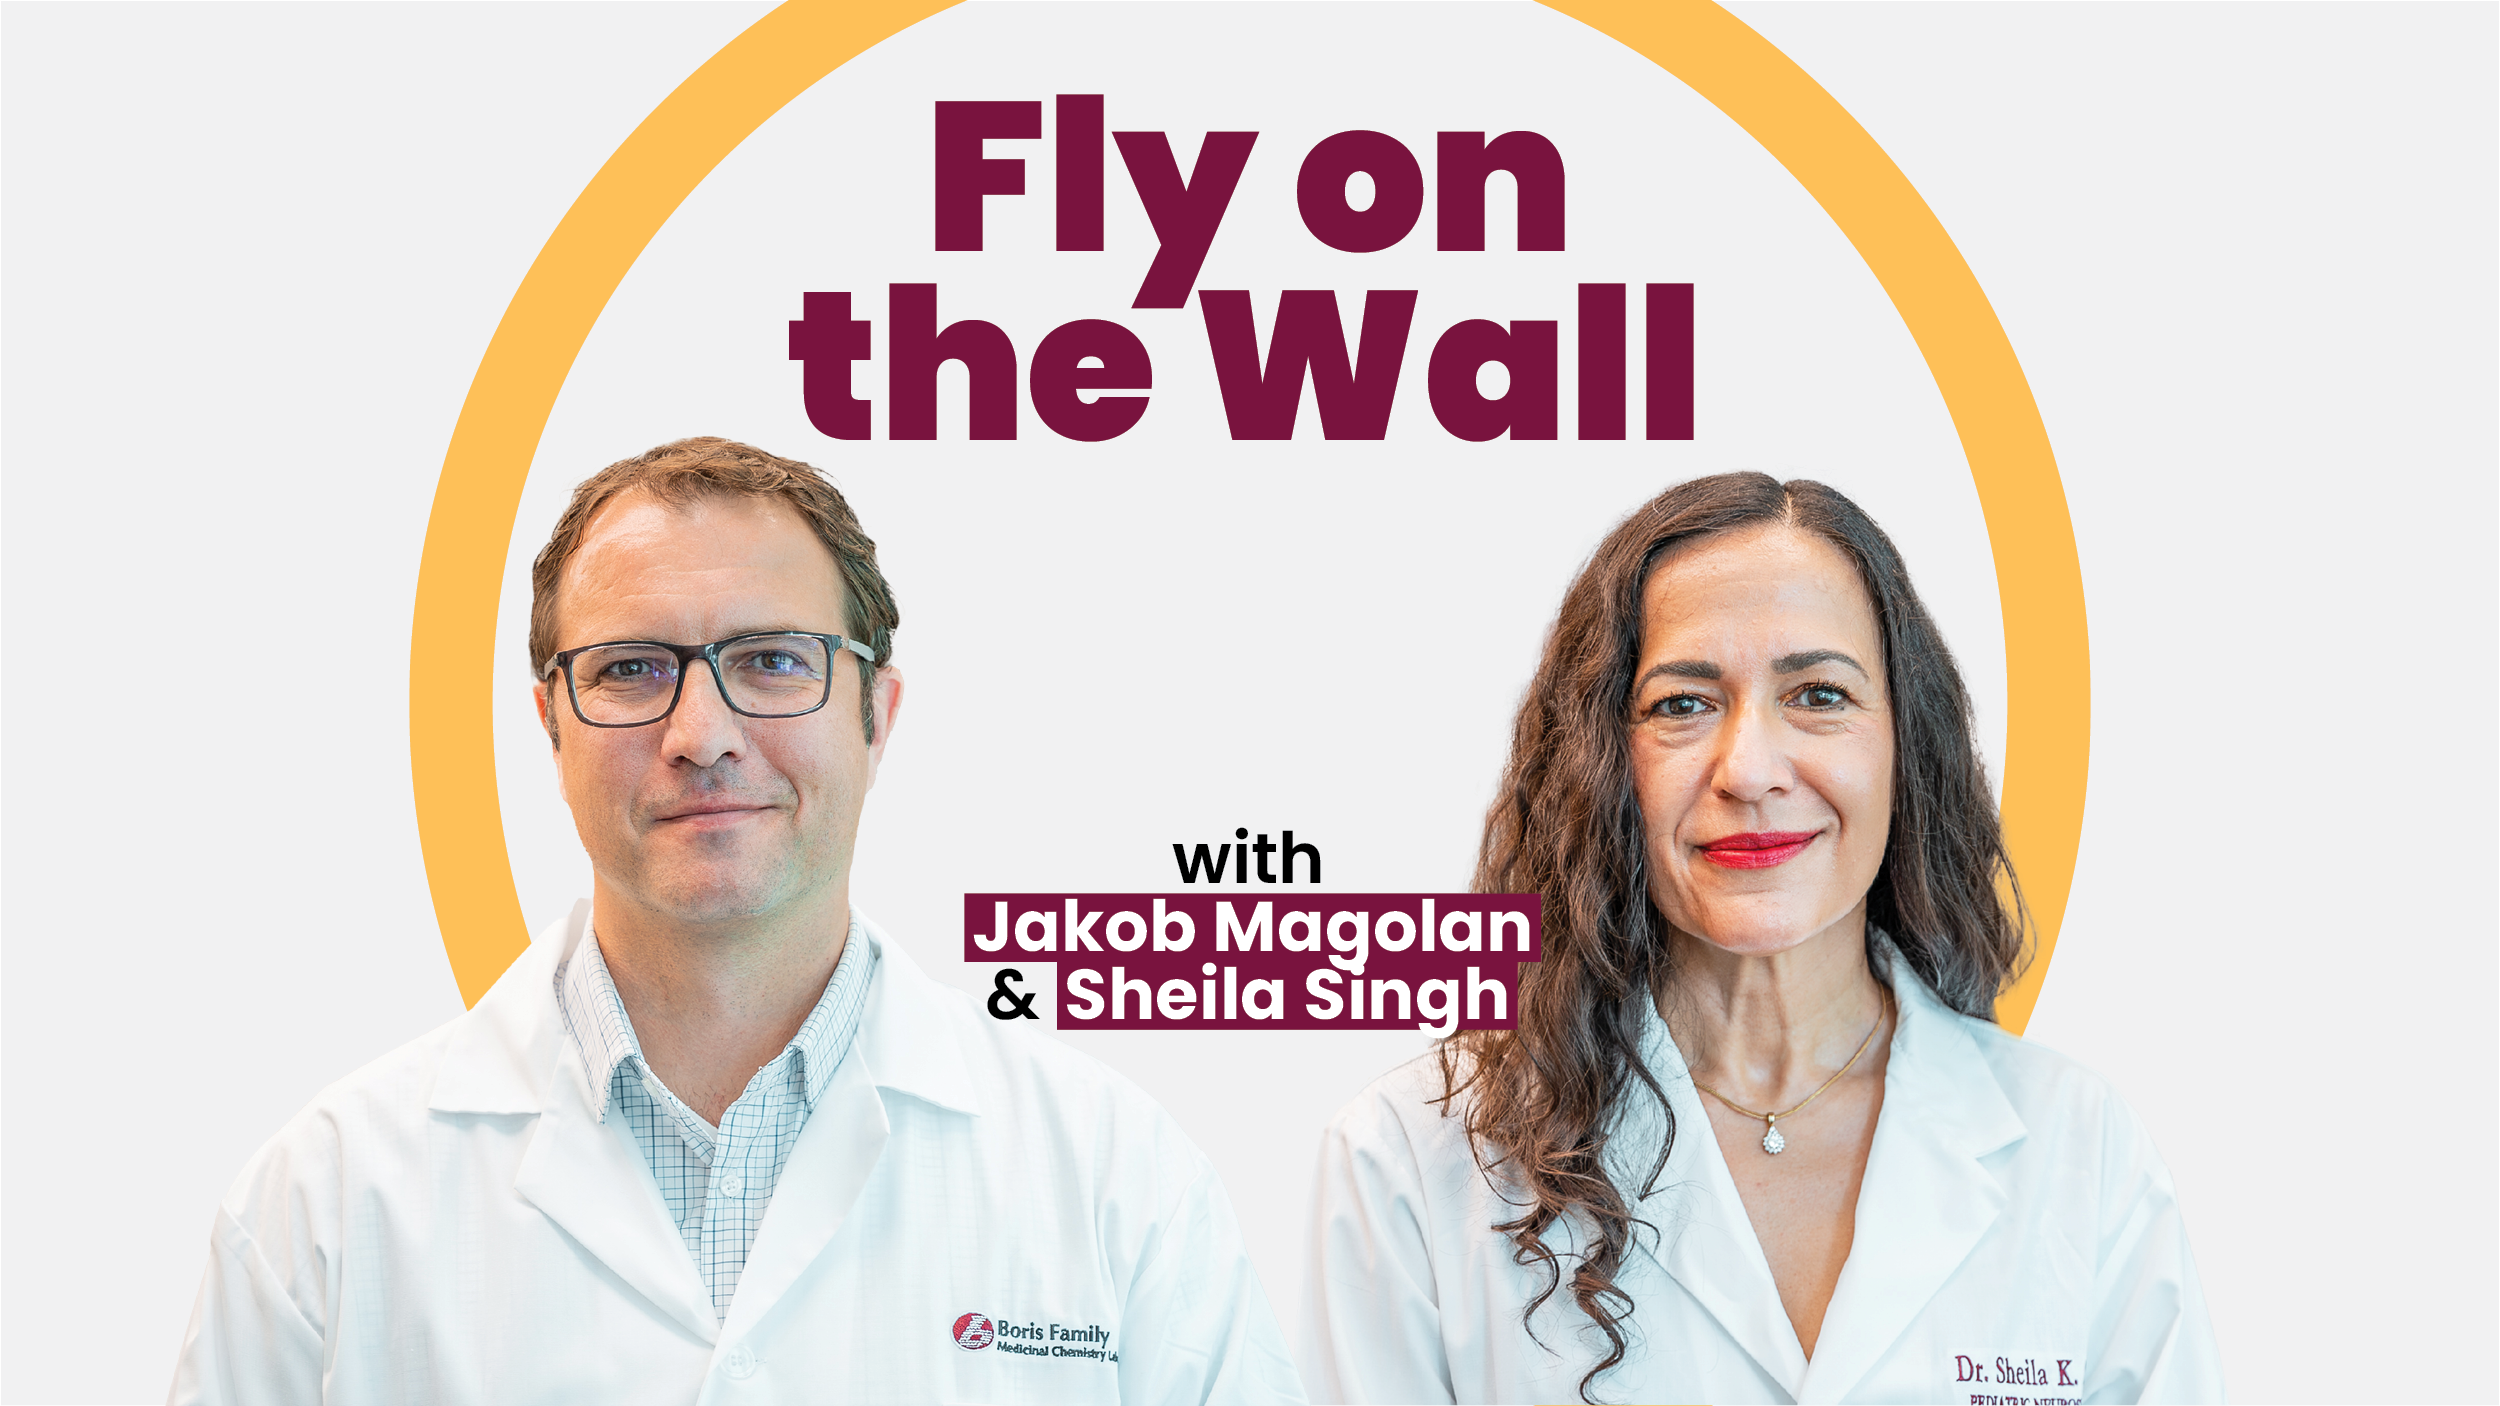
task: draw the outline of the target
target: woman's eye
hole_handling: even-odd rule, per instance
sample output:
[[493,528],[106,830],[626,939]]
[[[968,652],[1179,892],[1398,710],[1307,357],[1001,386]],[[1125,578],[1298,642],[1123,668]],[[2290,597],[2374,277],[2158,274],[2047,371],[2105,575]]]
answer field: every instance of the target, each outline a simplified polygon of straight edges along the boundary
[[1699,715],[1708,708],[1706,700],[1691,694],[1678,694],[1662,699],[1653,707],[1653,712],[1660,716],[1673,717],[1690,717]]
[[1829,685],[1808,685],[1797,694],[1797,700],[1802,706],[1819,709],[1837,708],[1846,705],[1850,700],[1845,690]]

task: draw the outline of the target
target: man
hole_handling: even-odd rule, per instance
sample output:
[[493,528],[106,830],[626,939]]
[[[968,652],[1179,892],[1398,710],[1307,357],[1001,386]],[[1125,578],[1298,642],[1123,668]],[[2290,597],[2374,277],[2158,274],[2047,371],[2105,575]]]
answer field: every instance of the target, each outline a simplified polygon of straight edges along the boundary
[[868,540],[843,498],[808,467],[721,439],[689,439],[617,464],[582,484],[536,564],[530,645],[538,705],[595,879],[592,899],[538,939],[472,1011],[327,1090],[255,1158],[219,1209],[208,1270],[172,1393],[175,1402],[1300,1401],[1300,1390],[1213,1169],[1142,1092],[1066,1047],[998,1024],[929,979],[848,900],[856,822],[897,718],[903,682],[889,662],[897,611]]

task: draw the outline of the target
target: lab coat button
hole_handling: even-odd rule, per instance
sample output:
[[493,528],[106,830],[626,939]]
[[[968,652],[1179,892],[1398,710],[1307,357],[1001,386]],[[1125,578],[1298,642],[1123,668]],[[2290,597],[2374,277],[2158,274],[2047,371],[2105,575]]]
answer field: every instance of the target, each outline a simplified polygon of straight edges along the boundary
[[756,1360],[749,1346],[743,1342],[733,1348],[726,1361],[726,1371],[731,1378],[743,1380],[751,1376],[756,1369]]

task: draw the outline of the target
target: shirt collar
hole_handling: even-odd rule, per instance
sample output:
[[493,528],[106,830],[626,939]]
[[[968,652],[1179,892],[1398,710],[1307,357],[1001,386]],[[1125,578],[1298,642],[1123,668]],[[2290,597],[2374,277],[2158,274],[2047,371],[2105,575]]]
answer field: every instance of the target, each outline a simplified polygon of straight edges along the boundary
[[629,1060],[642,1063],[640,1045],[608,971],[594,933],[586,929],[569,960],[561,966],[554,981],[559,1009],[568,1038],[574,1043],[585,1073],[585,1091],[603,1123],[612,1100],[614,1075]]
[[[586,928],[570,959],[558,971],[554,983],[561,1020],[583,1063],[589,1100],[604,1123],[613,1098],[614,1080],[621,1067],[637,1078],[649,1068],[593,931]],[[791,1059],[803,1101],[811,1111],[854,1041],[879,960],[877,945],[865,937],[860,919],[854,914],[835,970],[794,1038],[776,1060]]]
[[803,1099],[811,1111],[854,1042],[879,960],[878,946],[866,936],[856,913],[851,918],[841,958],[822,995],[790,1044],[798,1059],[798,1076]]

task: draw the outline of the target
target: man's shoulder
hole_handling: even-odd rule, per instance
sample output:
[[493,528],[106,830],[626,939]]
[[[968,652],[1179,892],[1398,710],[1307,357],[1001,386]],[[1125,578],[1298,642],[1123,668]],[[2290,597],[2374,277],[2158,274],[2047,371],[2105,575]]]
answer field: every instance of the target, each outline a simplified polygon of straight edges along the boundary
[[[977,998],[934,979],[887,937],[879,976],[898,987],[894,1011],[929,1020],[941,1027],[943,1040],[963,1057],[968,1072],[979,1085],[1044,1086],[1065,1095],[1103,1100],[1107,1105],[1156,1107],[1150,1098],[1130,1080],[1107,1065],[1058,1039],[1036,1021],[995,1019],[980,1008]],[[974,1091],[986,1102],[987,1086]]]
[[435,1079],[463,1021],[472,1017],[466,1013],[413,1039],[322,1088],[257,1150],[236,1179],[225,1206],[240,1219],[250,1204],[308,1194],[329,1200],[355,1164],[386,1160],[422,1144]]
[[553,1070],[551,1035],[557,1022],[551,973],[563,946],[541,938],[519,956],[476,1005],[325,1086],[261,1148],[237,1182],[237,1198],[252,1186],[268,1192],[278,1183],[328,1182],[406,1164],[423,1156],[435,1113],[528,1114],[538,1111],[545,1075]]
[[872,1004],[871,1021],[884,1020],[896,1028],[862,1030],[880,1086],[979,1117],[994,1125],[1047,1128],[1061,1135],[1151,1135],[1194,1160],[1198,1155],[1164,1107],[1128,1077],[1028,1020],[997,1020],[982,1010],[977,998],[935,980],[883,935],[880,980],[894,988]]

